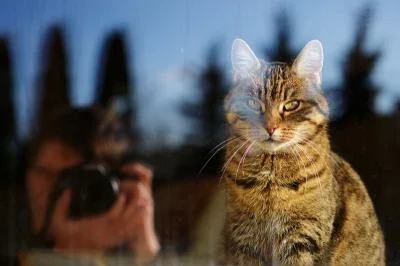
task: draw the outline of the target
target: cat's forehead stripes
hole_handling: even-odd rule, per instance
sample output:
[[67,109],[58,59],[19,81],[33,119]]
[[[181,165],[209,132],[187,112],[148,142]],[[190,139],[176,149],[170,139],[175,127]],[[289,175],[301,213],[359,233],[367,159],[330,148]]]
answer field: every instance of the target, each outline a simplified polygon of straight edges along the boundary
[[262,100],[270,100],[274,101],[281,100],[286,97],[288,89],[286,85],[288,78],[288,68],[286,64],[282,63],[276,63],[272,64],[267,64],[263,75],[264,81],[264,85],[262,88],[263,91],[262,96],[263,96]]

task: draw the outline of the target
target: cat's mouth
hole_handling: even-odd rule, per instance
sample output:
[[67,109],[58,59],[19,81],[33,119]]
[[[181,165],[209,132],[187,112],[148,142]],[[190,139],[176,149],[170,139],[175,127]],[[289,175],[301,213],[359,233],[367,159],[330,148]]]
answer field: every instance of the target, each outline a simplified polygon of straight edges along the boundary
[[273,143],[277,144],[281,142],[279,141],[278,141],[270,137],[261,142],[266,143]]

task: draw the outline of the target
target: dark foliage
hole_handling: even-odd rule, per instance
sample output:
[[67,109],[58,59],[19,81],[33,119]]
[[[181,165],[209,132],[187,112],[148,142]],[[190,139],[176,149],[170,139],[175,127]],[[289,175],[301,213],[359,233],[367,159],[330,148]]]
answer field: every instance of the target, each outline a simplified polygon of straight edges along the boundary
[[137,142],[138,134],[138,129],[136,123],[136,109],[132,101],[134,86],[131,82],[131,77],[128,68],[128,60],[129,56],[126,49],[125,37],[123,32],[118,31],[110,34],[106,39],[103,47],[101,51],[101,57],[99,65],[95,97],[95,103],[105,108],[111,108],[120,115],[128,128],[131,128],[134,133],[134,138]]
[[12,180],[15,168],[16,158],[16,126],[14,109],[13,98],[12,65],[10,56],[9,43],[7,39],[1,39],[0,42],[0,122],[1,126],[0,135],[0,186],[2,187],[10,183]]
[[341,92],[342,103],[341,110],[342,114],[340,120],[344,121],[359,120],[371,117],[375,114],[374,107],[377,90],[371,79],[372,74],[381,55],[381,51],[375,51],[371,52],[367,51],[366,46],[367,37],[373,10],[371,6],[367,5],[362,9],[356,21],[357,26],[353,43],[350,49],[347,53],[341,68],[343,72],[343,86]]
[[[191,147],[198,149],[196,153],[201,156],[196,156],[200,162],[195,164],[198,171],[205,162],[204,157],[211,149],[221,142],[226,139],[226,125],[223,108],[223,100],[227,92],[228,88],[225,78],[225,74],[222,69],[221,63],[218,61],[219,51],[219,46],[215,44],[210,47],[206,59],[206,66],[201,70],[197,81],[196,94],[196,101],[190,102],[185,102],[182,106],[181,110],[184,116],[190,119],[193,124],[193,134],[189,137],[191,138],[188,142],[188,147],[183,148],[183,150],[191,151]],[[220,157],[216,156],[216,158],[210,161],[208,169],[215,170],[220,166]]]
[[276,35],[273,39],[275,39],[273,47],[269,48],[269,47],[265,49],[265,55],[269,62],[282,62],[289,63],[293,61],[297,56],[297,52],[292,49],[291,46],[292,29],[293,29],[287,9],[283,9],[276,13],[274,22],[276,29]]
[[69,79],[69,72],[67,51],[65,46],[64,33],[63,29],[59,26],[52,26],[44,37],[44,43],[40,57],[39,62],[46,60],[42,64],[42,68],[39,74],[38,85],[38,93],[39,97],[38,104],[38,109],[39,107],[37,122],[36,126],[40,127],[48,118],[53,112],[62,108],[70,106]]

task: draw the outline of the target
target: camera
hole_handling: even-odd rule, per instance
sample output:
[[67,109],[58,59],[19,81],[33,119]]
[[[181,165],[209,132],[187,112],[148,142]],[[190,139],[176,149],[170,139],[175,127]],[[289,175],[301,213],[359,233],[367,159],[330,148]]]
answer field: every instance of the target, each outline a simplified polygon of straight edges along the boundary
[[118,171],[112,171],[105,164],[97,163],[92,164],[85,164],[65,169],[60,173],[55,182],[49,198],[49,204],[47,209],[43,226],[39,233],[33,236],[31,245],[37,247],[46,246],[46,234],[50,225],[52,215],[58,200],[65,190],[70,189],[72,193],[69,212],[69,216],[72,220],[92,216],[99,215],[108,211],[116,201],[120,191],[120,181],[128,179],[137,181],[139,177],[123,175]]
[[76,219],[91,216],[98,215],[105,212],[112,207],[116,200],[120,191],[120,181],[127,178],[136,179],[135,177],[129,177],[121,175],[119,171],[111,171],[103,164],[85,164],[79,166],[66,169],[62,171],[57,179],[53,188],[53,194],[51,198],[51,202],[56,202],[59,196],[67,189],[71,189],[72,194],[69,213],[70,218]]
[[65,169],[60,173],[55,182],[50,197],[48,212],[50,217],[59,197],[62,195],[65,190],[70,189],[72,193],[69,212],[69,218],[76,219],[98,215],[104,213],[112,207],[116,200],[120,192],[120,181],[125,179],[138,180],[137,176],[129,176],[123,175],[118,171],[112,171],[107,168],[105,164],[97,163],[92,164],[85,164]]

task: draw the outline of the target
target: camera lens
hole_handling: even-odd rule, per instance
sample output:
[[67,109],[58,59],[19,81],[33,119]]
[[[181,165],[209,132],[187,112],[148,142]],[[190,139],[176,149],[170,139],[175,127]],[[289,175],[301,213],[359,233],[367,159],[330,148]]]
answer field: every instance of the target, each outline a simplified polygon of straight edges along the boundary
[[116,200],[119,192],[119,183],[117,178],[108,175],[107,173],[93,169],[87,170],[87,169],[80,172],[79,184],[78,184],[73,188],[73,192],[70,213],[71,218],[78,218],[97,215],[106,212],[110,209]]

